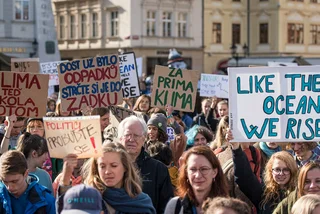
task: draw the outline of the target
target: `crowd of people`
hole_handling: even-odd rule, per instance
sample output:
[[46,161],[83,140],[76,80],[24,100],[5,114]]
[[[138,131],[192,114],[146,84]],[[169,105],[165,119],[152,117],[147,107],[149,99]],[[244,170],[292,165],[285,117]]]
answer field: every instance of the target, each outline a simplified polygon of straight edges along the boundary
[[[0,205],[0,214],[21,213],[136,213],[197,214],[204,213],[227,214],[313,214],[320,213],[320,165],[319,146],[317,142],[297,142],[293,143],[261,142],[252,143],[240,142],[232,142],[233,135],[229,128],[228,101],[214,97],[201,100],[201,113],[193,114],[175,110],[168,104],[165,109],[151,107],[151,98],[147,94],[136,98],[124,99],[122,107],[138,112],[140,116],[129,116],[123,119],[118,126],[117,139],[110,130],[110,108],[103,107],[73,112],[64,112],[61,108],[61,103],[56,95],[47,100],[47,117],[62,117],[99,115],[102,140],[102,157],[79,160],[76,154],[69,154],[63,159],[51,158],[45,137],[46,135],[42,118],[25,118],[12,115],[1,119],[0,132]],[[167,127],[174,129],[174,139],[168,140]]]

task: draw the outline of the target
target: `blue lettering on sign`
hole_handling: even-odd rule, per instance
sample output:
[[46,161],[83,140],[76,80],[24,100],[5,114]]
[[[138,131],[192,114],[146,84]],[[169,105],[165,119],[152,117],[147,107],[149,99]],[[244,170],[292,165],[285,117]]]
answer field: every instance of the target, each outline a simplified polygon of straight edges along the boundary
[[272,74],[273,75],[268,75],[262,76],[260,77],[256,75],[254,76],[249,76],[249,83],[248,81],[249,88],[245,89],[244,90],[241,86],[241,77],[237,77],[237,93],[239,94],[243,94],[262,93],[274,93],[274,90],[270,88],[273,84],[274,83],[270,80],[272,79],[276,76]]
[[273,137],[278,135],[277,134],[277,133],[273,131],[276,129],[276,125],[275,123],[279,122],[279,119],[277,118],[265,118],[262,126],[260,132],[258,132],[258,126],[250,125],[249,128],[248,128],[244,119],[240,119],[243,129],[248,139],[251,139],[254,135],[259,139],[261,139],[263,136],[265,132],[267,125],[268,127],[268,135]]
[[132,70],[135,70],[135,66],[136,65],[133,64],[129,65],[119,66],[120,72],[120,73],[124,73],[129,72]]

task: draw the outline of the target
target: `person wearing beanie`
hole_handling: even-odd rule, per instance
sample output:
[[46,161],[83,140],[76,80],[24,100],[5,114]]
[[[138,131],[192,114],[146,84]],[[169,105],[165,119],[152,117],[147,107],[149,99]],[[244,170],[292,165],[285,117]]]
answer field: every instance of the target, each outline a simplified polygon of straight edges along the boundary
[[147,138],[148,140],[145,146],[146,146],[146,150],[150,144],[157,142],[167,143],[165,142],[168,140],[167,129],[167,119],[165,115],[160,113],[154,113],[156,114],[152,114],[151,118],[148,121],[147,125],[148,129],[147,134]]

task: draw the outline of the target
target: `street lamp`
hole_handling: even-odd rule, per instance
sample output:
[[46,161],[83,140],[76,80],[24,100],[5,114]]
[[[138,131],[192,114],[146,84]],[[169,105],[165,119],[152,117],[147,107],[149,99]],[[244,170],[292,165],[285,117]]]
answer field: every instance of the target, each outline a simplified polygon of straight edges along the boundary
[[32,43],[33,52],[32,52],[29,54],[30,58],[31,58],[37,54],[38,47],[38,43],[36,37]]
[[236,60],[236,67],[238,67],[239,54],[238,54],[237,50],[237,46],[233,43],[231,47],[230,46],[232,57],[233,58]]
[[245,58],[246,57],[249,55],[249,48],[246,43],[245,43],[242,48],[243,48]]

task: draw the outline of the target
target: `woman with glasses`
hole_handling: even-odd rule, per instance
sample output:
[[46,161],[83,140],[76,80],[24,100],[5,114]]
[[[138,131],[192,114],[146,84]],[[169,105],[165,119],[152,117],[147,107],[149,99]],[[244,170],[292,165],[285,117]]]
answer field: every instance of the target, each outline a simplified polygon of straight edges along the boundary
[[288,197],[283,200],[277,207],[274,213],[279,214],[289,214],[295,202],[301,197],[306,195],[315,194],[319,196],[320,198],[320,161],[311,161],[302,167],[299,172],[297,189],[288,195]]
[[165,212],[167,214],[177,213],[203,213],[202,207],[203,203],[209,198],[222,197],[228,197],[228,189],[226,180],[219,162],[211,149],[207,146],[197,146],[191,148],[184,154],[184,158],[182,159],[178,181],[178,196],[171,199],[168,203]]
[[[261,184],[250,168],[249,162],[241,148],[239,143],[230,143],[232,148],[234,165],[235,170],[234,171],[235,181],[239,186],[242,192],[249,198],[259,211],[262,214],[270,214],[283,199],[288,196],[290,192],[294,191],[296,183],[296,178],[298,170],[297,166],[293,158],[289,153],[284,151],[273,154],[267,163],[264,175],[264,184]],[[232,133],[228,130],[226,137],[228,141],[233,139]]]

